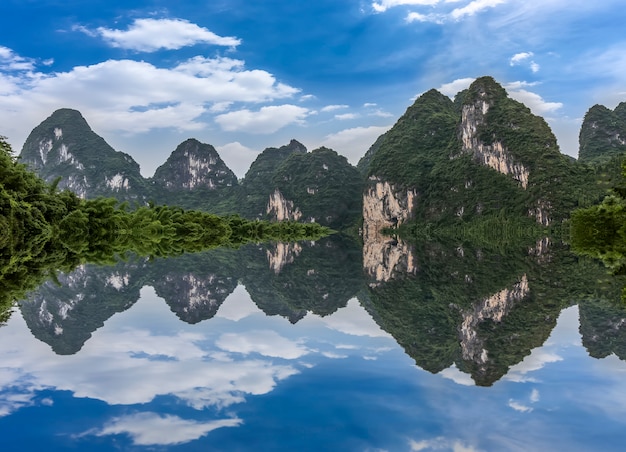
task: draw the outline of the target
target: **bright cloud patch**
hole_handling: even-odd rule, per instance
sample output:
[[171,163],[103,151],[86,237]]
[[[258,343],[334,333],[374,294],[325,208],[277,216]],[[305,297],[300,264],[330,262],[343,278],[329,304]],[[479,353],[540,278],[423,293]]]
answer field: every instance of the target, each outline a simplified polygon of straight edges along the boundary
[[16,54],[9,48],[0,45],[0,70],[5,71],[29,71],[34,69],[35,65],[32,59],[25,58],[20,56]]
[[[485,10],[507,2],[507,0],[474,0],[470,1],[464,0],[383,0],[371,3],[375,12],[381,13],[386,11],[391,8],[400,6],[419,7],[427,7],[426,12],[420,11],[412,11],[407,14],[406,19],[407,22],[431,22],[440,24],[451,21],[458,21],[466,17],[472,16]],[[458,3],[466,3],[460,7]]]
[[438,91],[447,96],[452,98],[458,93],[463,90],[467,88],[474,82],[475,78],[463,78],[461,79],[457,79],[449,83],[444,84],[437,88]]
[[510,62],[510,66],[514,66],[527,63],[533,73],[538,72],[540,68],[539,64],[530,59],[534,56],[533,52],[522,52],[516,54],[511,57]]
[[198,44],[206,44],[235,47],[241,43],[239,39],[232,37],[221,37],[205,28],[182,19],[137,19],[125,30],[120,30],[101,27],[92,32],[84,27],[75,27],[75,29],[86,33],[92,36],[100,36],[113,47],[144,52],[151,52],[161,49],[171,50]]
[[95,432],[95,436],[102,436],[126,434],[132,438],[134,444],[142,446],[169,445],[183,444],[197,439],[218,428],[239,426],[243,421],[239,419],[226,419],[207,422],[199,422],[191,420],[186,420],[179,417],[170,415],[162,416],[156,413],[139,413],[130,415],[114,418],[100,430]]
[[[224,57],[209,58],[198,56],[169,67],[159,67],[147,62],[130,60],[109,60],[89,66],[78,66],[69,71],[47,74],[30,71],[31,61],[16,54],[8,48],[0,47],[0,85],[0,114],[5,118],[3,133],[14,139],[25,139],[24,124],[36,124],[60,107],[70,107],[81,111],[96,130],[141,133],[157,128],[169,128],[181,130],[198,130],[208,127],[203,115],[225,111],[234,102],[253,103],[268,102],[293,96],[300,90],[279,82],[267,71],[246,69],[243,61]],[[264,110],[248,119],[247,124],[255,125],[261,120],[262,127],[271,126],[263,133],[270,133],[286,124],[299,121],[305,116],[307,109],[282,106]],[[225,117],[221,119],[228,129],[240,130]],[[272,120],[265,117],[274,112],[278,115]],[[20,71],[9,74],[8,68]]]
[[510,97],[518,101],[523,103],[530,108],[533,113],[541,116],[552,113],[562,108],[563,104],[559,102],[546,102],[540,95],[523,89],[512,89],[508,85],[504,85]]
[[345,156],[351,164],[356,164],[378,137],[389,130],[391,126],[372,126],[368,127],[357,127],[343,130],[326,136],[321,144],[332,149]]
[[230,112],[216,116],[215,120],[221,127],[224,131],[242,131],[250,133],[270,134],[290,124],[297,124],[302,123],[305,118],[309,113],[309,109],[293,105],[285,104],[287,105],[269,106],[263,107],[257,111],[253,111],[246,109]]
[[285,338],[273,331],[268,330],[266,331],[255,331],[239,334],[228,333],[223,335],[216,341],[216,345],[225,351],[245,354],[256,353],[266,356],[288,359],[295,359],[303,356],[309,353],[309,350],[298,343]]

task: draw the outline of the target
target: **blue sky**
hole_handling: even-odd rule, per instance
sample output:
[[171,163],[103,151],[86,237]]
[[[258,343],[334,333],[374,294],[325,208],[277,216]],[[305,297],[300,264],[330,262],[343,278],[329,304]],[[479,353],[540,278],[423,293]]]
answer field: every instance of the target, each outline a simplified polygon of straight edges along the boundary
[[5,135],[18,153],[30,130],[56,110],[63,107],[79,109],[95,131],[116,149],[130,154],[141,164],[143,175],[151,175],[180,142],[191,136],[215,146],[229,166],[241,177],[258,153],[268,146],[280,146],[295,137],[310,149],[326,144],[356,163],[378,136],[389,128],[419,94],[433,87],[452,96],[478,76],[491,75],[507,88],[508,93],[547,119],[556,134],[563,152],[576,156],[579,126],[587,109],[598,102],[612,108],[626,99],[626,10],[623,0],[543,0],[539,2],[520,0],[358,0],[301,2],[276,0],[214,0],[173,2],[162,0],[3,0],[0,9],[0,134]]

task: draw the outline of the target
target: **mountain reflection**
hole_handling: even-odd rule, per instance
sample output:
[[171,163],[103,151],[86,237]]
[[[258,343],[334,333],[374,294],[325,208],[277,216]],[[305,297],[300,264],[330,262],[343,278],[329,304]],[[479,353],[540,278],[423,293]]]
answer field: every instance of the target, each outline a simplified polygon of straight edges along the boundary
[[192,324],[214,319],[224,303],[242,285],[258,310],[268,316],[281,316],[293,324],[301,321],[310,313],[320,316],[330,316],[356,297],[379,326],[393,337],[418,366],[432,373],[439,373],[453,367],[471,376],[476,385],[490,386],[547,340],[563,308],[576,304],[580,306],[580,328],[584,345],[591,356],[599,358],[614,353],[622,359],[626,358],[626,309],[614,301],[619,299],[619,282],[608,279],[604,269],[592,262],[574,257],[564,248],[544,239],[523,249],[501,253],[460,244],[424,243],[410,244],[400,239],[370,234],[362,247],[351,238],[331,236],[315,242],[284,243],[249,245],[236,250],[221,248],[205,252],[152,261],[133,259],[108,267],[83,265],[70,274],[58,276],[59,284],[48,282],[20,304],[23,317],[33,335],[61,355],[75,354],[108,319],[134,305],[140,298],[140,289],[149,285],[181,321]]

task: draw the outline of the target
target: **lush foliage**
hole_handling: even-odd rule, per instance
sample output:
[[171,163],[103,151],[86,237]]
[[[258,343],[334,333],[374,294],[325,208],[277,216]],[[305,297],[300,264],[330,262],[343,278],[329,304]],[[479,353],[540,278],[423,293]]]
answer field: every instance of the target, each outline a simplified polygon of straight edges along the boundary
[[604,106],[600,105],[595,105],[589,109],[584,118],[579,137],[579,159],[581,162],[597,164],[606,162],[612,158],[626,153],[626,102],[622,102],[612,111]]
[[238,216],[220,217],[209,213],[164,206],[140,206],[132,209],[114,199],[102,198],[83,200],[68,191],[58,192],[55,186],[47,184],[14,159],[7,143],[0,138],[0,226],[2,230],[0,241],[0,279],[3,289],[0,309],[5,312],[12,302],[37,285],[50,273],[60,269],[66,271],[84,262],[111,263],[130,253],[140,256],[156,257],[199,251],[220,246],[239,246],[244,243],[268,240],[316,239],[328,233],[327,229],[316,224],[284,223],[270,223],[245,220]]

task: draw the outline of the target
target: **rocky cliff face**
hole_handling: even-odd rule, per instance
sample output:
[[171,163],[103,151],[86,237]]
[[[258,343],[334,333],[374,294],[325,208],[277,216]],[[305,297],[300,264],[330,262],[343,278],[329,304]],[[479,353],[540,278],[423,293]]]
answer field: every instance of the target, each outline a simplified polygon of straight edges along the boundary
[[297,243],[277,243],[273,249],[267,249],[266,252],[268,263],[271,270],[278,276],[285,265],[293,263],[296,258],[302,251],[302,246]]
[[479,90],[479,99],[469,104],[463,105],[462,110],[461,123],[459,127],[459,137],[462,143],[462,152],[471,153],[477,163],[487,166],[503,174],[508,175],[518,182],[525,190],[528,186],[529,180],[529,169],[515,159],[501,141],[495,140],[489,144],[484,143],[478,135],[479,131],[486,121],[485,117],[491,106],[487,97],[487,93],[483,90]]
[[56,111],[32,131],[27,139],[21,152],[21,160],[46,180],[50,182],[60,176],[59,188],[71,190],[81,197],[88,198],[99,196],[112,196],[122,200],[143,200],[147,193],[147,184],[140,174],[138,164],[128,155],[114,150],[101,137],[94,133],[80,113],[70,109],[62,109]]
[[294,206],[294,202],[286,199],[278,189],[275,189],[275,191],[269,195],[269,200],[268,200],[265,213],[271,219],[277,221],[287,221],[292,220],[296,221],[302,218],[302,213],[298,207]]
[[472,310],[462,312],[463,318],[459,331],[459,337],[462,355],[463,359],[474,362],[479,365],[479,369],[485,370],[485,365],[489,359],[488,351],[486,350],[483,342],[479,335],[478,330],[479,325],[487,320],[498,323],[504,319],[516,303],[524,299],[529,294],[529,288],[527,276],[523,275],[519,282],[509,289],[504,289],[497,293],[491,296],[486,298],[475,305]]
[[101,327],[107,319],[116,313],[129,308],[139,299],[139,291],[141,284],[137,282],[136,274],[143,266],[142,262],[134,263],[123,262],[111,267],[101,267],[93,265],[81,265],[70,274],[62,274],[57,277],[61,285],[51,282],[47,282],[27,299],[21,302],[22,314],[29,328],[35,337],[51,346],[55,353],[63,355],[73,354],[79,351],[94,331]]
[[213,317],[227,297],[233,292],[237,285],[237,279],[236,275],[227,276],[222,274],[212,273],[208,274],[197,272],[178,272],[162,275],[153,284],[157,294],[164,299],[180,320],[190,324],[194,324]]
[[416,274],[418,270],[415,257],[411,246],[401,240],[390,238],[379,234],[375,237],[370,235],[368,241],[364,242],[363,247],[363,269],[369,279],[368,287],[373,288],[377,287],[402,275],[411,274]]
[[177,147],[164,164],[156,170],[153,180],[157,185],[171,191],[190,191],[202,188],[211,190],[219,188],[236,186],[237,182],[236,175],[226,165],[212,145],[202,143],[194,139],[188,139]]
[[[273,191],[270,195],[270,202],[275,212],[284,211],[282,217],[299,218],[303,221],[313,221],[338,230],[356,225],[361,214],[362,179],[357,169],[348,163],[346,158],[327,148],[318,148],[309,153],[292,153],[275,171],[272,178]],[[283,204],[283,200],[291,201],[293,206]]]
[[415,189],[402,190],[376,176],[370,176],[368,185],[363,195],[363,237],[365,242],[378,239],[381,229],[399,226],[411,218],[417,197],[417,193]]

